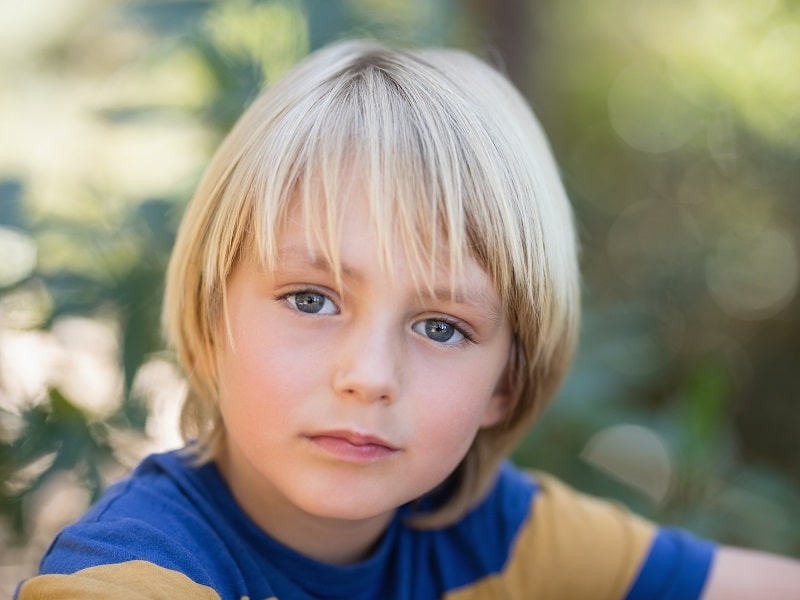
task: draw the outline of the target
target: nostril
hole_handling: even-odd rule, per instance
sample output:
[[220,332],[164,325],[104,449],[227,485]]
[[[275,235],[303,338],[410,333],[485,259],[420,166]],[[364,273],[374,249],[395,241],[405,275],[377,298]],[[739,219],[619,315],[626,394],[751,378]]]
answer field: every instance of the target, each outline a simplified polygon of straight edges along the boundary
[[332,374],[331,382],[333,391],[343,399],[358,400],[364,402],[376,402],[388,404],[394,401],[396,391],[397,381],[393,366],[386,361],[377,362],[373,360],[351,360],[347,362],[337,366]]

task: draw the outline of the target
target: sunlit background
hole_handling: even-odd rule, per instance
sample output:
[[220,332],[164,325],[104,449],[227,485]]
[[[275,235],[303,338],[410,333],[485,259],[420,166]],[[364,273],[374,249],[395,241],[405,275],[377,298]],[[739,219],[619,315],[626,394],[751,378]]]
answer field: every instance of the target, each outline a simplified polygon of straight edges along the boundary
[[731,542],[800,556],[800,196],[800,5],[789,0],[540,0],[349,0],[270,1],[0,0],[0,594],[10,593],[19,578],[29,575],[56,529],[80,515],[106,483],[124,474],[144,453],[180,444],[175,427],[184,384],[157,330],[163,272],[180,213],[214,147],[254,95],[309,51],[341,37],[378,37],[392,42],[463,47],[501,64],[531,102],[549,134],[579,219],[585,286],[585,315],[581,353],[559,398],[514,458],[525,465],[551,470],[580,489],[621,499],[646,516]]

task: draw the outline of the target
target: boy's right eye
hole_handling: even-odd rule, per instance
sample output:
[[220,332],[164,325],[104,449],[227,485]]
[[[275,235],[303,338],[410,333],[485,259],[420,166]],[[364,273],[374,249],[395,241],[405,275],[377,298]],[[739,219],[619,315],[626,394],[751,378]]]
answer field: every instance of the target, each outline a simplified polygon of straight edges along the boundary
[[309,314],[317,314],[328,315],[337,314],[339,310],[335,303],[325,295],[319,292],[311,290],[290,293],[284,297],[291,306],[300,311]]

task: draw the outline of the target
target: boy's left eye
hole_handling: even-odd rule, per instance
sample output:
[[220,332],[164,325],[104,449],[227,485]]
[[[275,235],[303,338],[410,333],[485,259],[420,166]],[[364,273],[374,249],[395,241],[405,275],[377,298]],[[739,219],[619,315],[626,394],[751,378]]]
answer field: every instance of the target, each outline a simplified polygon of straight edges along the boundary
[[339,310],[335,303],[324,294],[311,290],[289,294],[284,297],[289,304],[299,311],[309,314],[315,314],[328,315],[337,314]]
[[442,319],[427,319],[414,324],[412,328],[415,332],[419,333],[436,342],[447,344],[456,344],[464,340],[465,336],[454,324]]

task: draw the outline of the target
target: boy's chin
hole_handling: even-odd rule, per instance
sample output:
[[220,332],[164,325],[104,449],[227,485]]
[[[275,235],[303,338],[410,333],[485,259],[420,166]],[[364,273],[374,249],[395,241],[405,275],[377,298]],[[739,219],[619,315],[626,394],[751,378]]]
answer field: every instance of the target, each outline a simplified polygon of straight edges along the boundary
[[389,523],[399,506],[406,502],[391,502],[384,499],[371,501],[367,499],[350,496],[346,490],[342,490],[333,497],[322,498],[318,497],[305,499],[296,505],[309,516],[329,521],[338,521],[355,524],[369,521]]

